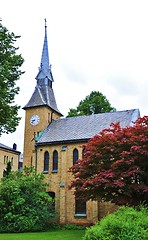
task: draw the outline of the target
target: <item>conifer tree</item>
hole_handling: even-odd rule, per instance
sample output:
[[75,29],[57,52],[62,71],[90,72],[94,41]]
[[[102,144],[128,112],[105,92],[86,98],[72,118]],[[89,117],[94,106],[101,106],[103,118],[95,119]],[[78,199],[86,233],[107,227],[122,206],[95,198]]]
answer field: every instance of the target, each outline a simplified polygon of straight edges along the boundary
[[3,172],[3,177],[8,177],[12,169],[11,163],[10,160],[7,164],[7,166],[5,170]]

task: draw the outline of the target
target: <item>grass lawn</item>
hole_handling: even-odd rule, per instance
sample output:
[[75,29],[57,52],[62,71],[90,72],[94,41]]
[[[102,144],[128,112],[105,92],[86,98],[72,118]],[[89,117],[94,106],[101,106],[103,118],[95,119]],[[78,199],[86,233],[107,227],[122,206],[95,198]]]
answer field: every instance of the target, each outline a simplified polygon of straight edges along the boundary
[[86,230],[55,230],[57,231],[44,232],[26,233],[12,233],[6,234],[8,233],[0,234],[0,240],[81,240],[84,235],[85,231]]

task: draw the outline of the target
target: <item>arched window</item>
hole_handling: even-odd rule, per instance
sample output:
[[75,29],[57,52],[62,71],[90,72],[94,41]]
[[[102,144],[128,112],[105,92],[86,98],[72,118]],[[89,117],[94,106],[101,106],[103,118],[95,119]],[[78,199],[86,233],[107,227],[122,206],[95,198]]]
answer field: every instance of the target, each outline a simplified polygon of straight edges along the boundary
[[77,163],[78,157],[78,150],[75,148],[73,151],[73,165]]
[[52,171],[55,172],[59,171],[58,170],[58,152],[55,150],[53,153],[53,167]]
[[49,167],[49,153],[47,150],[44,154],[44,173],[48,173]]

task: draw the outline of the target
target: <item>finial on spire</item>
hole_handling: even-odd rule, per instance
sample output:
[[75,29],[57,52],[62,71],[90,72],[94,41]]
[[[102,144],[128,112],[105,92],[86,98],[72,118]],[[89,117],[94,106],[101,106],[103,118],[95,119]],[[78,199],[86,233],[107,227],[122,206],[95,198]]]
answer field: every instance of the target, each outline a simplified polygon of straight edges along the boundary
[[44,20],[45,20],[45,27],[47,27],[46,23],[47,23],[46,17]]

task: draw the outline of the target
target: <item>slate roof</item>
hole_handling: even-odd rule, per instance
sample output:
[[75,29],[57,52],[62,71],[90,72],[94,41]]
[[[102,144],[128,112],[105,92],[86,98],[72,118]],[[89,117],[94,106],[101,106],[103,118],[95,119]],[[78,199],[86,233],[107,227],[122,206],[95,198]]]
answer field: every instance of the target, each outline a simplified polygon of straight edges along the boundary
[[124,127],[132,125],[132,122],[137,120],[140,115],[139,110],[137,109],[131,109],[133,110],[129,110],[112,112],[98,114],[94,114],[87,116],[81,116],[65,118],[54,119],[47,127],[44,131],[42,135],[39,139],[37,143],[37,145],[53,144],[57,143],[76,142],[80,142],[89,140],[91,138],[105,128],[108,128],[112,122],[120,122],[122,128],[123,127]]
[[20,152],[12,148],[1,143],[0,144],[0,148],[11,151],[18,153],[20,153]]
[[32,107],[44,106],[44,105],[49,107],[56,111],[57,112],[62,116],[62,115],[58,109],[57,106],[53,90],[49,85],[41,85],[43,86],[37,85],[35,88],[34,92],[31,97],[29,101],[23,108],[24,109]]

